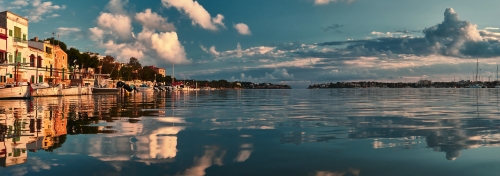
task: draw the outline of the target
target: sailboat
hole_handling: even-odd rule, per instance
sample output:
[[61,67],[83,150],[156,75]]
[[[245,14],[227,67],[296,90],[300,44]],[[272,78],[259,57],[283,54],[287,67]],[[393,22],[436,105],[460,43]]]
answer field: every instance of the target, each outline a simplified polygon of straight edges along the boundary
[[498,83],[498,66],[497,64],[497,69],[496,82],[497,86],[496,84],[495,88],[500,88],[500,85]]
[[481,85],[477,83],[478,69],[478,58],[477,60],[476,73],[475,78],[475,82],[476,84],[470,86],[470,88],[482,88],[482,86]]

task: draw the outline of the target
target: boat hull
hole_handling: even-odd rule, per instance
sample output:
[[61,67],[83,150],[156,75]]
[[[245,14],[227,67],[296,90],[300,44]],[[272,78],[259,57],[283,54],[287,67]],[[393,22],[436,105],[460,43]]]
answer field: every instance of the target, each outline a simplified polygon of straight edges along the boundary
[[88,95],[92,94],[92,90],[91,87],[70,87],[68,88],[62,89],[62,95],[66,96],[75,95]]
[[92,88],[92,94],[118,94],[120,89],[118,88]]
[[32,96],[35,97],[52,96],[58,96],[62,95],[62,93],[59,87],[49,87],[45,88],[38,88],[33,90]]
[[0,88],[0,99],[26,99],[31,97],[30,87],[25,85],[17,87]]

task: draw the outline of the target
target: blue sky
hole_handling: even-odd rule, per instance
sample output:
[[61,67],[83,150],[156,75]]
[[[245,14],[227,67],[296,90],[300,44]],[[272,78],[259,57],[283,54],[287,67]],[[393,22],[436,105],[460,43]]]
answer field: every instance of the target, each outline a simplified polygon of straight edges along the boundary
[[219,0],[151,0],[147,1],[131,0],[93,0],[77,1],[55,0],[0,0],[0,10],[9,10],[26,17],[30,20],[29,37],[49,38],[52,32],[59,34],[65,43],[82,51],[87,50],[117,57],[119,61],[128,62],[130,57],[137,57],[143,65],[154,65],[167,68],[167,73],[171,74],[171,65],[175,62],[175,76],[179,79],[219,80],[279,83],[283,81],[295,88],[304,88],[311,82],[316,83],[365,80],[398,82],[428,79],[435,81],[459,79],[469,79],[475,69],[476,58],[480,63],[480,73],[485,79],[496,79],[496,65],[500,55],[498,9],[500,1],[494,0],[471,1],[465,0],[416,1],[370,0]]

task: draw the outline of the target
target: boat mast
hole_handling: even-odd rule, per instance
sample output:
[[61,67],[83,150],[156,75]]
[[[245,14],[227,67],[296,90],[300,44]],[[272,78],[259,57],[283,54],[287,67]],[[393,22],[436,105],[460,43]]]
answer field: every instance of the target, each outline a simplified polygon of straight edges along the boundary
[[478,79],[477,80],[478,76],[478,60],[477,58],[477,62],[476,73],[476,83]]

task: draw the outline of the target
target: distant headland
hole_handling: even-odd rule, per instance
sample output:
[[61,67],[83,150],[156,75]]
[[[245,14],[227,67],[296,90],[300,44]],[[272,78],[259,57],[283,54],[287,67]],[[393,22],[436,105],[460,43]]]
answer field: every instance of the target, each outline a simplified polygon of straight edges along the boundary
[[382,82],[370,81],[348,82],[340,82],[332,83],[334,82],[309,85],[306,89],[315,89],[336,88],[499,88],[499,81],[479,81],[463,80],[456,82],[455,81],[449,82],[433,82],[430,80],[420,80],[417,82]]

